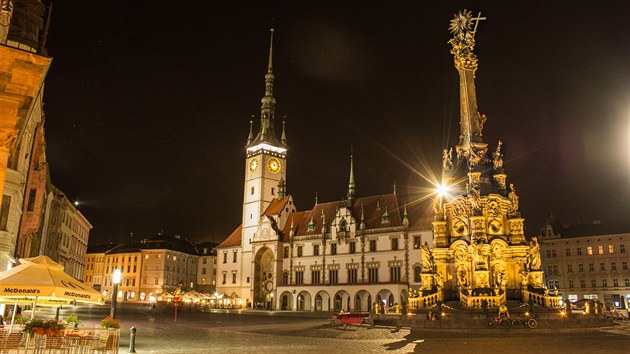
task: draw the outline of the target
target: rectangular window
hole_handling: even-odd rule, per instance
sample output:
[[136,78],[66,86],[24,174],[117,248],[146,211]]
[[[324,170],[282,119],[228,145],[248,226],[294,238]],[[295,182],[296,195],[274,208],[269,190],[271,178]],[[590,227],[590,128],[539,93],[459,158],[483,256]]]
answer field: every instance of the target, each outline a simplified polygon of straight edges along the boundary
[[202,275],[205,275],[207,273],[207,269],[206,268],[202,268]]
[[378,268],[373,267],[368,269],[368,281],[371,283],[378,283]]
[[581,288],[585,288],[586,286],[586,282],[583,278],[582,280],[581,278],[580,283]]
[[356,243],[354,242],[350,242],[349,245],[349,253],[353,254],[354,253],[356,252]]
[[356,284],[358,282],[357,279],[357,269],[348,269],[348,283],[352,284]]
[[250,190],[250,194],[253,195],[254,193],[254,187],[251,187]]
[[587,246],[587,254],[589,255],[593,255],[593,251],[592,246]]
[[611,254],[615,253],[614,252],[614,248],[612,244],[608,245],[608,252]]
[[414,236],[414,249],[420,249],[421,245],[421,237],[419,236]]
[[616,264],[617,263],[613,261],[612,263],[611,261],[611,269],[612,271],[616,271],[617,269]]
[[546,250],[546,256],[547,258],[551,257],[551,251],[550,250]]
[[589,263],[589,271],[592,272],[594,271],[594,263]]
[[237,261],[237,257],[238,253],[239,252],[235,251],[233,253],[233,263],[236,263]]
[[295,284],[298,285],[302,285],[304,281],[304,272],[302,271],[296,271],[295,274]]
[[11,200],[10,196],[3,195],[2,200],[2,204],[0,210],[0,230],[7,230],[7,225]]
[[630,287],[630,278],[625,278],[625,285],[626,287]]
[[390,270],[390,281],[396,283],[400,282],[400,271],[401,271],[400,267],[396,266],[398,267],[391,267]]
[[592,288],[596,288],[597,287],[596,283],[596,279],[591,279],[591,286]]
[[331,245],[331,253],[332,255],[336,255],[337,253],[337,244],[333,243]]
[[622,244],[620,246],[620,253],[625,253],[625,246],[626,245]]
[[603,250],[603,246],[599,245],[598,248],[598,254],[600,254],[600,255],[604,253]]
[[321,272],[318,270],[314,270],[311,275],[312,279],[312,284],[316,285],[319,284],[320,284],[321,278]]
[[628,270],[628,263],[627,261],[623,261],[622,264],[622,270]]
[[605,263],[600,263],[600,271],[605,271]]
[[275,187],[272,187],[271,190],[271,194],[274,195],[275,195]]
[[319,245],[313,245],[313,254],[314,256],[318,256],[319,254]]
[[557,255],[556,251],[554,248],[552,251],[552,257],[556,257]]
[[565,253],[567,257],[568,256],[571,256],[571,250],[568,248],[567,248]]
[[602,287],[607,287],[607,280],[608,279],[604,278],[602,280]]
[[553,273],[551,274],[557,275],[558,273],[558,267],[557,265],[553,265],[552,267],[552,271]]
[[234,271],[232,273],[232,283],[234,284],[236,283],[237,273],[238,272]]
[[398,238],[395,238],[391,239],[391,249],[394,251],[398,250]]
[[223,255],[223,263],[227,263],[227,252],[224,252]]
[[577,253],[578,257],[580,255],[582,255],[582,251],[581,247],[578,247],[577,249]]
[[568,273],[572,273],[573,271],[572,264],[568,264],[567,267],[567,271]]
[[575,280],[571,279],[569,281],[569,288],[574,288],[574,281]]
[[584,268],[583,264],[580,263],[578,266],[578,271],[580,272],[584,272]]
[[297,249],[297,257],[302,257],[302,247],[304,246],[298,246]]
[[613,285],[614,287],[618,287],[619,286],[619,282],[617,278],[613,278]]
[[207,258],[204,257],[202,261],[202,264],[207,264]]
[[283,258],[289,258],[289,251],[290,251],[289,247],[284,247],[283,252]]
[[336,270],[329,270],[329,283],[332,284],[338,284],[338,270],[334,269]]
[[33,211],[34,209],[36,194],[37,190],[35,188],[31,188],[29,192],[28,202],[27,207],[27,211]]
[[369,248],[370,252],[374,252],[376,251],[377,241],[375,240],[370,240],[369,243]]

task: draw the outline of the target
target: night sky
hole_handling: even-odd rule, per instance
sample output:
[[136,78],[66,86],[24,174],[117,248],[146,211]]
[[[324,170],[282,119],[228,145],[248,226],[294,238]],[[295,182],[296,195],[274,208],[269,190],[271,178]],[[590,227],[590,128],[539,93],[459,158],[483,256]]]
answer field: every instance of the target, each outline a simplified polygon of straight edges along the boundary
[[53,183],[80,204],[79,208],[93,225],[89,244],[152,236],[161,231],[197,241],[221,241],[241,223],[245,146],[251,114],[257,130],[269,47],[269,28],[274,27],[274,63],[277,131],[281,131],[281,119],[286,115],[289,148],[286,179],[288,192],[293,195],[299,210],[311,209],[316,191],[320,201],[340,200],[347,190],[350,146],[354,146],[357,193],[361,196],[390,193],[395,179],[399,194],[420,198],[429,184],[417,174],[439,175],[442,148],[456,145],[459,127],[459,83],[450,52],[448,24],[455,13],[465,8],[488,18],[478,25],[475,52],[479,60],[476,82],[479,111],[488,116],[483,136],[492,151],[502,139],[508,183],[516,184],[528,236],[536,233],[550,212],[563,223],[627,220],[630,210],[630,5],[625,1],[503,1],[493,4],[458,1],[55,1],[47,45],[53,63],[46,81],[45,99],[47,154]]

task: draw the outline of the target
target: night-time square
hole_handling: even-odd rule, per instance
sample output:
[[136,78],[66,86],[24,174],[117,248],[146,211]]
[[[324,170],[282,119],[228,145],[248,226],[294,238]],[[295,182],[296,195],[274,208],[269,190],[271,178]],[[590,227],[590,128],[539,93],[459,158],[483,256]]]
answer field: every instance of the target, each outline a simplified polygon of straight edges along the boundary
[[54,3],[44,0],[0,0],[0,167],[3,197],[0,212],[0,343],[8,352],[133,352],[137,352],[276,351],[284,347],[299,352],[362,350],[380,352],[622,351],[629,344],[630,258],[630,98],[627,5],[620,1],[593,2],[427,3],[415,1],[269,2],[224,1],[177,4],[117,1]]

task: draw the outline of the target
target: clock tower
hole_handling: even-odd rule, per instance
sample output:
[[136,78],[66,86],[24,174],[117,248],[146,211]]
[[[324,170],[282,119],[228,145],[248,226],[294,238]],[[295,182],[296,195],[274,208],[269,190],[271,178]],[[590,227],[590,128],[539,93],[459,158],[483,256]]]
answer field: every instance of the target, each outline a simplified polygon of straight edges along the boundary
[[251,252],[251,241],[258,228],[262,212],[266,209],[273,199],[279,197],[279,184],[286,172],[286,157],[287,147],[283,121],[281,140],[277,138],[275,131],[275,107],[276,101],[273,95],[273,86],[275,79],[272,66],[273,35],[274,31],[272,27],[267,72],[265,76],[265,94],[261,100],[260,127],[256,136],[253,135],[253,121],[250,121],[250,130],[246,146],[246,156],[243,203],[242,228],[242,240],[243,252]]

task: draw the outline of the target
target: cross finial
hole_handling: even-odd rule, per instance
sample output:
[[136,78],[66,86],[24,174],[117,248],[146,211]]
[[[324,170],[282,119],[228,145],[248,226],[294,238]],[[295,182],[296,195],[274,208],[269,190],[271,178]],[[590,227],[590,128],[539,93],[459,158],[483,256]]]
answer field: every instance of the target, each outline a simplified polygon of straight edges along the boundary
[[477,16],[477,17],[470,19],[473,21],[475,21],[475,25],[473,30],[473,34],[477,33],[476,32],[479,21],[488,19],[485,17],[481,17],[481,12],[479,12]]

